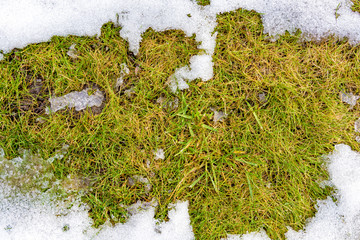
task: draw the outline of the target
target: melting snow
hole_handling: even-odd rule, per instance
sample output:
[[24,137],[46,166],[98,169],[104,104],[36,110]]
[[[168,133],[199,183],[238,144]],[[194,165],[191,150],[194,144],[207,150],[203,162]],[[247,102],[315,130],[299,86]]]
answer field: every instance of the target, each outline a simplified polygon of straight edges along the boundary
[[[360,14],[351,11],[352,2],[348,0],[319,0],[315,1],[301,0],[212,0],[210,6],[202,7],[190,0],[155,0],[151,1],[129,0],[87,0],[17,0],[2,2],[0,10],[0,52],[7,53],[16,48],[22,48],[29,44],[47,41],[54,35],[65,36],[70,35],[99,35],[101,26],[109,20],[123,26],[119,34],[129,42],[129,49],[137,55],[142,35],[149,27],[159,32],[170,29],[182,29],[188,37],[195,34],[201,54],[191,57],[189,65],[178,69],[169,78],[169,85],[173,91],[188,88],[188,82],[197,78],[207,81],[213,77],[213,66],[212,57],[216,43],[216,15],[242,8],[259,12],[263,20],[264,31],[274,39],[288,31],[293,34],[299,28],[305,40],[316,40],[333,35],[347,39],[354,44],[360,42]],[[0,194],[0,239],[46,239],[50,237],[57,239],[194,239],[187,210],[187,203],[177,203],[169,213],[170,222],[158,224],[154,217],[154,208],[135,214],[124,224],[119,224],[114,227],[105,226],[100,230],[92,229],[86,206],[73,202],[71,208],[38,192],[25,194],[17,191],[2,174]],[[329,168],[330,180],[337,190],[336,195],[337,203],[330,198],[318,202],[318,211],[315,217],[310,220],[303,231],[296,232],[290,229],[286,235],[288,239],[359,239],[360,219],[360,156],[345,145],[337,145],[334,153],[329,156]],[[100,105],[104,98],[98,90],[94,95],[89,96],[86,89],[80,92],[74,92],[61,97],[50,99],[52,112],[68,107],[73,107],[77,110]],[[228,239],[269,239],[263,231],[239,236],[232,236]],[[341,98],[353,107],[359,97],[342,93]],[[24,162],[24,158],[15,158],[12,163],[20,165]],[[0,156],[4,162],[2,150]]]
[[87,93],[91,90],[87,88],[79,92],[77,91],[72,92],[61,97],[57,97],[51,98],[49,99],[50,105],[51,103],[50,107],[46,112],[47,114],[56,112],[57,111],[64,109],[67,107],[71,108],[75,108],[76,111],[80,111],[85,109],[88,107],[94,107],[92,106],[100,107],[104,99],[104,95],[100,90],[96,90],[95,94],[90,95]]
[[[32,155],[27,151],[23,151],[23,156],[8,160],[4,156],[4,151],[0,148],[0,162],[2,167],[0,173],[0,239],[49,239],[49,235],[53,239],[188,239],[194,239],[188,211],[188,202],[179,202],[171,206],[168,222],[159,222],[154,218],[156,202],[146,203],[139,202],[127,208],[132,215],[125,224],[118,223],[113,227],[108,223],[97,229],[91,227],[93,222],[88,215],[88,207],[79,200],[69,200],[57,195],[55,189],[59,189],[62,184],[47,170],[50,163],[57,159],[62,159],[66,151],[66,146],[46,162],[36,155]],[[327,240],[350,239],[360,239],[360,154],[351,150],[348,145],[337,145],[333,153],[327,155],[327,166],[330,178],[327,183],[334,187],[336,191],[333,196],[337,201],[329,197],[325,200],[318,201],[316,215],[308,221],[304,229],[297,232],[290,228],[286,235],[287,240],[323,239]],[[229,235],[228,240],[270,240],[263,230],[242,235]],[[139,181],[147,183],[147,179],[140,176],[134,177]]]
[[[348,145],[335,145],[335,151],[328,156],[328,170],[330,177],[328,184],[335,187],[336,191],[333,197],[337,199],[336,203],[329,197],[325,200],[317,201],[317,212],[315,216],[309,220],[304,229],[297,232],[290,228],[286,235],[286,239],[291,240],[333,240],[346,239],[351,240],[360,239],[360,154],[351,150]],[[241,236],[235,236],[233,235],[227,238],[233,240],[238,239],[269,240],[268,236],[261,231],[257,236],[255,232]]]
[[66,151],[66,147],[49,160],[43,160],[38,156],[32,155],[27,151],[23,151],[23,156],[9,160],[4,157],[4,151],[0,148],[0,240],[22,240],[73,239],[77,240],[84,239],[128,239],[133,240],[146,239],[163,240],[170,239],[189,240],[194,238],[190,221],[187,202],[179,202],[170,206],[169,222],[160,222],[154,218],[156,204],[152,202],[148,204],[144,203],[138,203],[129,207],[133,214],[125,224],[118,223],[113,227],[108,223],[97,229],[91,227],[93,222],[88,215],[89,208],[78,199],[73,200],[65,199],[56,193],[62,184],[59,180],[55,181],[54,177],[48,170],[48,165],[56,159],[61,159]]
[[348,93],[340,92],[340,97],[341,101],[346,103],[350,105],[351,109],[352,108],[356,105],[357,101],[360,97],[360,96],[357,96],[352,93]]
[[267,97],[265,93],[259,93],[258,96],[258,100],[259,100],[261,104],[263,104],[267,103],[268,99],[267,101]]
[[68,50],[67,55],[74,59],[78,58],[77,52],[76,47],[75,49],[76,44],[72,44],[69,48],[69,52]]
[[355,132],[359,133],[360,131],[360,117],[356,122],[355,120],[354,129],[355,127]]
[[155,160],[162,159],[162,160],[165,159],[165,154],[164,150],[160,148],[161,149],[156,149],[158,150],[154,151],[154,156],[155,154],[154,158]]
[[215,109],[214,114],[213,120],[216,124],[218,122],[222,122],[227,116],[227,114],[222,111],[216,111]]
[[144,177],[140,175],[134,175],[128,178],[127,186],[128,185],[130,187],[134,186],[137,182],[139,182],[145,185],[145,193],[149,193],[152,189],[152,186],[148,179],[149,178]]
[[172,91],[188,88],[188,82],[198,78],[207,81],[213,77],[213,66],[212,57],[216,44],[216,16],[221,13],[232,11],[241,8],[261,13],[265,33],[269,34],[274,39],[288,31],[293,34],[299,28],[305,40],[316,40],[333,35],[343,38],[348,38],[350,42],[355,44],[360,42],[360,15],[351,10],[352,1],[348,0],[319,0],[315,1],[299,0],[212,0],[210,6],[198,6],[194,0],[154,0],[150,1],[130,0],[104,0],[100,2],[96,0],[85,1],[81,0],[17,0],[3,2],[0,9],[0,48],[5,54],[16,48],[22,48],[29,44],[47,41],[54,35],[62,36],[73,35],[100,35],[101,26],[105,23],[111,21],[121,26],[120,35],[129,42],[129,50],[137,54],[139,49],[142,34],[149,28],[159,31],[174,29],[183,30],[187,36],[194,35],[202,54],[194,56],[190,59],[190,65],[177,69],[169,79],[169,85]]
[[130,73],[130,71],[126,64],[127,63],[122,63],[120,66],[121,70],[120,72],[120,76],[121,77],[117,78],[115,88],[118,89],[122,87],[123,87],[124,83],[124,77]]

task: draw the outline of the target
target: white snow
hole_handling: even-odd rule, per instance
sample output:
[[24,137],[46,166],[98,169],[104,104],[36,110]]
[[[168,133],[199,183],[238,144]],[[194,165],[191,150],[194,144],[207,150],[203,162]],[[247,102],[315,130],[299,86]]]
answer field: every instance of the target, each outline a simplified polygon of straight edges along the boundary
[[354,126],[355,132],[359,133],[360,131],[360,117],[356,122],[355,120]]
[[151,240],[166,240],[170,239],[179,240],[189,240],[194,239],[194,237],[188,213],[188,202],[178,202],[170,207],[175,207],[169,211],[169,215],[170,221],[158,223],[154,218],[154,208],[134,214],[125,224],[118,224],[114,227],[106,227],[102,229],[95,239],[104,240],[104,239],[115,240],[125,239],[134,240],[146,239]]
[[340,38],[348,38],[350,42],[354,44],[360,42],[360,14],[351,10],[352,2],[349,0],[319,0],[315,1],[303,0],[211,0],[211,11],[218,13],[221,12],[227,12],[242,8],[249,10],[254,10],[262,14],[262,18],[264,29],[264,33],[268,34],[275,39],[286,32],[294,33],[297,29],[301,30],[304,40],[319,40],[329,36],[334,35]]
[[[274,40],[287,31],[293,33],[300,28],[304,40],[317,40],[334,35],[340,38],[348,38],[351,44],[360,43],[360,14],[351,11],[352,2],[348,0],[212,0],[210,6],[202,7],[190,0],[151,0],[147,1],[133,0],[16,0],[10,1],[0,0],[0,59],[14,48],[23,48],[29,44],[47,41],[54,35],[62,36],[73,35],[99,35],[101,26],[105,23],[111,21],[122,26],[120,36],[128,41],[130,50],[137,54],[139,49],[142,34],[149,28],[159,31],[174,29],[183,30],[188,37],[194,35],[201,53],[191,58],[189,65],[177,69],[173,75],[169,77],[169,84],[172,91],[188,88],[188,82],[198,78],[207,81],[213,77],[213,66],[212,57],[216,43],[216,15],[242,8],[260,12],[265,32]],[[22,165],[28,162],[26,156],[6,161],[2,149],[0,155],[1,166],[0,191],[0,239],[49,239],[49,235],[53,239],[194,239],[187,210],[188,203],[177,203],[169,213],[170,222],[159,223],[154,217],[154,207],[132,215],[126,224],[118,224],[114,227],[105,226],[98,230],[91,228],[92,223],[87,214],[87,207],[79,202],[66,202],[58,200],[35,188],[46,189],[53,180],[53,175],[42,175],[41,165]],[[330,176],[330,181],[337,191],[334,195],[336,203],[330,198],[318,202],[318,211],[301,232],[296,232],[290,228],[286,235],[287,239],[360,239],[360,155],[344,145],[338,145],[329,158],[328,168]],[[99,106],[104,99],[98,91],[89,97],[87,90],[79,92],[74,92],[61,97],[51,99],[51,113],[66,107],[74,107],[79,110],[95,105]],[[230,235],[228,239],[269,239],[263,230],[257,233],[249,233],[242,236]],[[357,96],[351,96],[347,102],[352,106],[356,104]],[[25,172],[17,166],[30,166]],[[30,187],[29,192],[23,192],[22,187]],[[28,169],[33,167],[36,171],[32,173]]]
[[154,159],[156,160],[160,160],[158,159],[164,160],[165,158],[165,153],[163,149],[161,147],[159,150],[158,148],[155,152],[154,150]]
[[[23,152],[23,156],[9,160],[4,157],[4,151],[0,148],[0,240],[42,240],[53,239],[58,240],[62,239],[67,240],[96,239],[100,240],[109,239],[127,239],[132,240],[145,239],[164,240],[169,239],[190,240],[194,238],[190,221],[187,202],[178,202],[170,206],[169,222],[160,222],[154,218],[155,210],[153,202],[149,204],[141,203],[135,206],[141,206],[143,211],[133,211],[133,213],[125,224],[116,224],[114,228],[108,223],[97,229],[91,227],[93,222],[88,215],[88,206],[80,202],[80,198],[73,200],[64,198],[52,190],[59,189],[62,184],[54,179],[52,174],[46,170],[50,163],[65,156],[66,147],[60,151],[50,160],[43,160],[39,156],[30,154],[27,150]],[[30,180],[37,179],[36,185]],[[47,182],[45,187],[43,181]]]
[[[162,31],[172,29],[182,29],[188,37],[196,34],[195,38],[199,45],[199,49],[203,50],[204,55],[192,57],[191,70],[187,71],[187,75],[190,79],[201,78],[206,81],[212,77],[212,65],[211,58],[215,45],[215,36],[213,32],[216,25],[216,15],[210,13],[207,8],[202,7],[190,0],[154,0],[150,1],[132,0],[105,0],[101,1],[95,0],[17,0],[13,1],[0,1],[0,48],[5,54],[16,48],[22,48],[29,44],[47,41],[54,35],[62,36],[73,35],[100,35],[100,28],[105,23],[111,21],[122,26],[120,35],[129,42],[129,50],[137,54],[140,46],[141,36],[149,27],[157,31]],[[200,66],[195,61],[200,61],[208,66]],[[211,72],[199,72],[200,68],[206,71],[211,70]]]
[[264,31],[272,36],[276,36],[287,31],[293,32],[298,28],[307,36],[311,36],[318,39],[334,34],[340,37],[348,37],[351,42],[359,42],[360,38],[359,30],[360,14],[351,11],[352,2],[348,0],[320,0],[316,1],[300,0],[212,0],[210,6],[202,7],[197,5],[195,1],[185,0],[153,0],[149,1],[131,0],[105,0],[100,2],[95,0],[17,0],[15,1],[1,1],[0,16],[0,49],[6,53],[15,48],[21,48],[31,43],[48,41],[53,35],[65,36],[70,34],[77,35],[99,35],[101,26],[107,22],[112,21],[123,27],[120,33],[122,37],[129,41],[131,51],[138,53],[142,33],[150,27],[157,31],[161,31],[169,29],[181,29],[189,36],[196,33],[196,39],[200,44],[200,49],[204,49],[206,53],[212,55],[215,45],[216,34],[212,34],[215,26],[216,14],[232,11],[241,8],[252,10],[262,13]]
[[213,119],[214,123],[225,121],[223,120],[226,119],[228,115],[222,111],[218,111],[214,110],[214,114]]
[[260,230],[259,232],[253,232],[245,234],[241,236],[239,235],[227,235],[229,236],[225,239],[227,240],[270,240],[270,238],[269,238],[264,230]]
[[360,96],[355,95],[352,93],[340,92],[340,97],[341,101],[350,105],[350,108],[352,108],[356,105],[357,101],[360,97]]
[[151,207],[145,210],[139,211],[130,217],[125,224],[118,223],[114,228],[109,223],[104,225],[99,229],[91,228],[93,223],[91,219],[88,215],[88,207],[80,202],[79,200],[67,202],[57,200],[44,194],[33,197],[20,194],[14,195],[14,190],[10,188],[2,183],[0,197],[0,239],[5,240],[44,240],[51,239],[58,240],[62,239],[67,240],[96,239],[100,240],[123,239],[135,240],[146,239],[152,240],[169,239],[190,240],[194,238],[188,212],[188,202],[179,202],[173,205],[174,208],[169,211],[169,216],[170,220],[167,222],[160,222],[154,218],[155,208]]
[[[44,194],[41,198],[38,196],[32,196],[21,194],[14,195],[14,189],[1,182],[0,205],[0,239],[7,240],[53,239],[85,239],[84,237],[83,230],[90,226],[91,222],[88,216],[87,210],[85,206],[79,206],[78,202],[72,202],[73,206],[71,208],[71,203],[57,202]],[[65,226],[69,227],[69,231],[63,231]]]
[[[327,183],[334,187],[336,191],[332,196],[336,199],[335,203],[331,197],[317,202],[317,212],[315,216],[309,220],[304,229],[297,232],[290,228],[286,234],[286,239],[291,240],[351,240],[360,239],[360,153],[351,150],[349,146],[341,144],[335,146],[335,151],[327,156],[328,160],[327,166],[330,178]],[[248,238],[257,240],[270,239],[262,231],[260,234],[252,233],[253,238]],[[246,239],[247,235],[239,236],[231,235],[228,239]]]
[[352,2],[348,0],[320,0],[314,1],[300,0],[212,0],[209,6],[203,7],[190,0],[151,0],[147,1],[133,0],[105,0],[101,1],[93,0],[24,0],[6,1],[2,0],[0,10],[0,51],[7,53],[16,48],[23,48],[29,44],[47,41],[54,35],[62,36],[73,35],[100,35],[100,29],[103,24],[110,21],[122,26],[119,34],[129,42],[129,50],[137,54],[140,46],[141,35],[149,28],[159,31],[174,29],[183,30],[187,36],[195,35],[195,39],[199,43],[198,48],[203,52],[199,55],[193,56],[190,60],[190,66],[185,66],[175,71],[174,75],[170,76],[170,87],[172,91],[188,88],[187,82],[199,78],[206,81],[213,77],[213,68],[212,57],[216,44],[216,14],[232,11],[241,8],[258,11],[261,15],[265,32],[274,39],[288,31],[293,34],[299,28],[305,40],[316,40],[333,35],[343,38],[347,37],[352,44],[360,43],[360,14],[351,11]]
[[100,90],[96,90],[94,94],[90,95],[89,96],[89,91],[91,91],[92,90],[87,88],[83,90],[79,92],[80,91],[75,91],[60,97],[53,97],[49,99],[50,104],[50,108],[45,110],[47,114],[55,112],[67,108],[65,107],[71,108],[75,108],[76,111],[80,111],[86,109],[87,107],[91,107],[95,106],[100,107],[102,103],[104,100],[104,95]]
[[117,78],[115,88],[118,89],[121,87],[123,87],[124,83],[124,77],[130,73],[130,69],[128,67],[126,63],[122,63],[121,65],[120,63],[120,69],[121,67],[120,74],[119,78]]
[[[49,239],[49,235],[53,239],[146,239],[194,239],[188,211],[188,202],[179,202],[170,206],[169,222],[160,222],[154,218],[156,202],[145,203],[139,202],[127,208],[131,216],[125,224],[117,223],[114,228],[108,223],[98,229],[92,228],[92,221],[89,217],[87,212],[89,208],[78,199],[72,200],[56,194],[56,189],[60,189],[62,185],[47,169],[53,161],[63,158],[66,152],[67,145],[62,150],[57,152],[54,157],[44,161],[38,155],[32,155],[27,151],[22,151],[22,156],[9,160],[4,157],[4,151],[0,148],[0,239]],[[329,197],[325,200],[318,201],[316,216],[308,220],[304,229],[297,232],[290,228],[286,234],[286,240],[334,240],[343,239],[354,240],[360,238],[360,153],[354,152],[348,145],[336,145],[333,153],[327,156],[327,167],[330,177],[328,183],[336,189],[333,198]],[[256,232],[249,233],[242,235],[229,235],[227,240],[266,240],[270,239],[263,230]]]
[[72,59],[76,59],[78,58],[77,51],[75,47],[76,47],[76,44],[72,44],[69,48],[68,53],[67,51],[67,55],[71,57]]

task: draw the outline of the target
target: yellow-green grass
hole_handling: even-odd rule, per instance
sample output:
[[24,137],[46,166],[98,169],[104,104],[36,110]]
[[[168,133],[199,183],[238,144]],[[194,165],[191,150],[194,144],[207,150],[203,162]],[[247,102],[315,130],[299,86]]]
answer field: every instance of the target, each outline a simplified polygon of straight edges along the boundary
[[354,11],[359,12],[360,12],[360,1],[358,0],[351,0],[353,4],[351,9]]
[[[353,129],[354,121],[359,117],[358,106],[353,109],[339,100],[340,91],[359,93],[360,48],[332,39],[317,43],[299,41],[299,36],[283,36],[273,43],[263,34],[260,16],[254,12],[240,10],[218,16],[217,44],[214,56],[214,79],[204,83],[199,80],[191,82],[188,90],[173,94],[167,86],[168,77],[178,68],[187,64],[191,56],[198,53],[194,38],[188,38],[180,31],[155,32],[149,29],[144,35],[139,55],[135,58],[127,53],[127,43],[118,36],[119,29],[110,24],[104,25],[101,37],[53,37],[49,43],[34,44],[6,55],[4,61],[0,62],[0,143],[9,158],[17,155],[17,149],[22,148],[38,151],[46,159],[64,144],[71,146],[65,159],[52,163],[57,178],[64,178],[69,174],[91,178],[94,184],[83,200],[91,206],[90,214],[97,227],[109,218],[113,223],[126,220],[126,212],[122,206],[141,200],[148,201],[154,198],[159,202],[157,217],[167,219],[167,205],[178,200],[188,200],[192,225],[197,239],[219,239],[229,233],[240,234],[264,228],[272,239],[283,239],[288,225],[297,230],[303,227],[306,219],[314,215],[316,200],[331,195],[332,189],[319,187],[319,183],[328,177],[321,156],[333,150],[334,144],[345,143],[358,150]],[[81,89],[91,81],[107,93],[104,110],[97,116],[86,110],[80,114],[72,110],[48,115],[34,111],[38,104],[34,99],[26,110],[22,106],[33,97],[29,92],[31,81],[40,76],[49,92],[42,93],[45,100],[50,94],[61,95]],[[133,175],[143,175],[149,179],[154,188],[147,194],[143,185],[128,186],[127,181]],[[119,93],[114,87],[124,61],[132,71]],[[214,123],[212,107],[229,115],[224,122]],[[160,98],[166,101],[180,100],[178,108],[164,107],[156,101]],[[65,54],[74,42],[80,58],[74,60]],[[165,149],[166,159],[154,160],[153,151],[159,148]],[[130,98],[122,91],[132,86],[135,92]],[[258,97],[261,92],[266,94],[267,102],[261,102]],[[134,74],[137,64],[141,67],[140,73]]]

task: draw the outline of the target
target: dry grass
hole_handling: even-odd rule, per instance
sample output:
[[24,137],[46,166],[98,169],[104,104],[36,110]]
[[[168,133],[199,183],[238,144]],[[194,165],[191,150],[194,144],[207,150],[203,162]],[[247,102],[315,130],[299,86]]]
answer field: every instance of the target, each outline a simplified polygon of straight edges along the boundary
[[360,12],[360,1],[358,0],[351,0],[353,4],[352,8],[351,9],[356,12]]
[[[298,36],[284,36],[276,42],[270,42],[263,33],[259,15],[253,12],[239,10],[218,16],[218,35],[216,51],[214,56],[215,76],[209,82],[193,81],[188,90],[173,95],[167,87],[167,79],[176,69],[188,63],[190,57],[197,53],[196,42],[179,31],[156,32],[149,30],[144,34],[139,55],[135,57],[128,54],[127,43],[118,36],[118,29],[107,23],[100,39],[85,37],[54,37],[51,42],[32,45],[5,56],[5,61],[1,62],[0,103],[0,145],[9,157],[15,156],[18,147],[39,150],[45,159],[65,143],[71,146],[65,161],[54,162],[53,167],[57,177],[63,178],[70,174],[94,178],[93,189],[83,198],[91,207],[91,214],[97,226],[110,218],[113,222],[122,221],[127,217],[121,204],[130,204],[138,200],[149,201],[154,198],[160,203],[156,216],[166,220],[167,204],[179,200],[189,200],[191,220],[197,239],[219,239],[229,233],[243,233],[264,228],[273,239],[283,239],[288,226],[298,229],[302,228],[307,218],[313,216],[315,199],[322,199],[331,193],[331,189],[322,189],[317,184],[326,177],[321,156],[331,151],[334,144],[345,143],[359,150],[354,140],[353,123],[359,116],[357,105],[352,111],[338,99],[339,91],[359,92],[359,47],[331,39],[318,43],[303,43],[298,41]],[[106,92],[107,99],[103,111],[97,116],[86,110],[80,114],[70,111],[62,111],[49,116],[37,109],[52,94],[60,95],[83,88],[89,82],[95,83]],[[40,99],[36,99],[24,110],[24,100],[33,97],[28,91],[35,77],[41,77],[45,84]],[[136,174],[146,176],[154,188],[148,194],[140,183],[129,187],[128,178]],[[114,87],[121,70],[120,64],[126,62],[131,71],[122,90],[117,91]],[[212,107],[229,115],[224,122],[214,123]],[[75,42],[80,56],[76,61],[66,55],[68,47]],[[154,160],[153,150],[163,148],[167,154],[165,160]],[[163,107],[176,100],[180,103],[177,108]],[[132,87],[135,93],[128,97],[123,91]],[[266,93],[267,102],[259,101],[259,93]],[[135,75],[135,69],[139,64],[141,71]],[[43,118],[43,123],[36,121],[39,116]]]

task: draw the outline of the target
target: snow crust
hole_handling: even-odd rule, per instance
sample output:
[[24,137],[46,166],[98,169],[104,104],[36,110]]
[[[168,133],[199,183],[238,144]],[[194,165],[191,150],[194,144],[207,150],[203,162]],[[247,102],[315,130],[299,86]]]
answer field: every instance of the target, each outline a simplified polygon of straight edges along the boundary
[[111,21],[123,27],[120,33],[122,37],[129,41],[130,50],[137,54],[141,40],[141,34],[149,28],[159,31],[171,29],[181,29],[189,36],[196,33],[196,39],[200,44],[200,49],[205,49],[207,54],[212,54],[215,46],[215,41],[216,34],[212,34],[216,23],[216,15],[222,13],[236,10],[240,8],[261,12],[265,32],[272,36],[282,35],[286,31],[293,32],[299,29],[306,35],[318,40],[333,34],[341,38],[346,37],[352,42],[360,42],[360,36],[359,29],[360,15],[350,9],[352,2],[348,0],[320,0],[316,1],[300,0],[212,0],[210,5],[205,7],[197,5],[195,1],[187,0],[153,0],[149,1],[131,0],[105,0],[100,2],[95,0],[24,0],[6,1],[2,0],[0,11],[0,49],[6,53],[15,48],[22,48],[29,44],[47,41],[54,35],[63,36],[70,35],[99,35],[101,26],[105,23]]
[[[63,184],[52,175],[50,164],[64,157],[68,146],[64,147],[52,157],[45,160],[25,150],[21,151],[22,156],[9,160],[4,157],[4,151],[0,148],[0,239],[49,239],[49,235],[53,239],[131,239],[135,240],[142,239],[194,239],[188,211],[188,202],[178,202],[170,206],[169,222],[160,222],[154,218],[156,202],[146,203],[139,202],[128,208],[131,216],[126,223],[113,226],[108,223],[97,229],[91,227],[93,222],[88,215],[89,208],[77,198],[66,198],[59,193]],[[290,228],[285,236],[289,240],[336,240],[340,239],[354,240],[360,238],[360,153],[353,151],[346,145],[336,145],[334,152],[326,157],[328,173],[330,177],[326,184],[333,186],[335,190],[333,196],[317,202],[317,214],[309,220],[304,229],[297,232]],[[248,233],[243,235],[229,235],[227,240],[270,240],[264,230],[257,232]]]
[[304,40],[319,40],[332,35],[342,38],[348,38],[351,43],[359,43],[360,39],[360,14],[352,11],[350,7],[354,4],[349,0],[318,0],[316,1],[302,0],[217,0],[211,0],[212,11],[217,13],[222,12],[227,12],[242,8],[249,10],[254,10],[262,14],[262,18],[264,29],[264,33],[268,34],[275,39],[286,32],[294,33],[297,29],[301,30]]
[[[91,227],[93,223],[88,214],[89,207],[81,202],[78,197],[74,199],[66,198],[59,194],[61,187],[61,181],[55,179],[51,172],[46,170],[51,162],[64,157],[66,147],[47,160],[43,160],[39,156],[30,154],[28,151],[24,151],[22,156],[9,160],[4,157],[4,151],[0,148],[0,239],[5,240],[44,240],[51,239],[58,240],[62,239],[67,240],[93,239],[97,240],[112,239],[127,239],[131,240],[146,239],[162,240],[169,239],[179,239],[190,240],[194,238],[190,221],[187,202],[179,202],[170,206],[169,222],[160,222],[154,218],[155,210],[152,205],[140,204],[132,206],[133,214],[125,224],[120,223],[112,227],[109,223],[97,229]],[[142,211],[136,210],[141,205]]]
[[62,36],[73,35],[100,35],[100,29],[103,24],[111,21],[121,26],[120,35],[129,42],[129,50],[137,54],[139,50],[142,34],[149,28],[159,31],[174,29],[183,30],[188,37],[194,35],[201,53],[190,58],[190,65],[177,69],[173,75],[169,77],[169,85],[172,91],[189,88],[187,82],[199,78],[206,81],[213,77],[213,68],[212,57],[216,44],[216,15],[241,8],[261,13],[265,33],[269,34],[274,40],[287,31],[293,33],[300,28],[304,40],[318,40],[333,35],[342,38],[348,38],[351,43],[355,44],[360,42],[360,14],[353,12],[350,8],[353,3],[349,0],[319,0],[315,1],[299,0],[212,0],[210,5],[204,7],[191,0],[151,0],[147,1],[133,0],[105,0],[101,1],[93,0],[19,0],[9,1],[1,0],[0,5],[0,52],[7,53],[16,48],[23,48],[29,44],[47,41],[54,35]]
[[95,94],[89,95],[88,91],[92,90],[87,88],[81,91],[75,91],[60,97],[53,97],[49,99],[50,104],[50,108],[46,111],[47,114],[56,112],[57,111],[64,109],[67,107],[71,108],[75,108],[76,111],[80,111],[85,109],[88,107],[94,107],[92,106],[100,107],[105,98],[103,93],[99,90],[96,90]]
[[140,212],[134,215],[124,224],[118,224],[114,227],[106,227],[102,229],[95,239],[101,240],[105,239],[114,240],[124,239],[135,240],[145,239],[164,240],[172,239],[177,240],[189,240],[194,239],[194,237],[188,213],[188,202],[180,202],[172,206],[176,208],[169,211],[169,222],[165,222],[158,224],[154,217],[155,212],[154,208],[150,208],[149,210]]
[[[105,0],[101,1],[95,0],[26,0],[6,1],[2,0],[0,10],[0,48],[5,54],[16,48],[22,48],[29,44],[47,41],[54,35],[62,36],[73,35],[83,36],[88,35],[100,35],[100,29],[103,24],[111,21],[122,26],[120,35],[129,42],[129,50],[137,54],[139,50],[142,35],[149,27],[157,31],[162,31],[172,29],[182,29],[187,36],[196,35],[195,39],[199,44],[198,48],[203,50],[203,54],[192,58],[192,65],[181,74],[179,72],[175,78],[191,80],[198,78],[205,80],[212,78],[212,65],[211,58],[215,45],[215,36],[213,32],[216,25],[216,15],[210,14],[208,9],[197,5],[195,1],[187,0],[154,0],[150,1],[132,0]],[[180,87],[181,89],[185,86],[181,81]],[[199,72],[200,68],[207,72]],[[200,67],[201,63],[208,64]]]
[[124,77],[130,73],[130,70],[126,64],[127,63],[123,63],[121,64],[120,65],[121,69],[119,78],[117,78],[115,88],[119,89],[119,88],[123,87],[124,83]]
[[341,101],[350,105],[350,109],[351,109],[356,105],[358,100],[360,97],[360,96],[355,95],[352,93],[340,92],[340,97]]
[[237,235],[230,235],[225,239],[228,240],[271,240],[267,235],[265,231],[263,230],[258,231],[260,232],[253,232],[245,234],[241,236]]
[[99,229],[92,228],[93,221],[88,215],[88,207],[79,201],[65,202],[43,195],[34,197],[18,194],[13,196],[13,190],[7,186],[2,184],[2,191],[0,195],[0,239],[5,240],[26,240],[30,239],[43,240],[51,239],[58,240],[79,240],[84,239],[105,240],[118,240],[122,239],[137,240],[144,239],[165,240],[169,239],[190,240],[194,238],[188,212],[188,202],[180,202],[173,205],[174,208],[169,211],[169,222],[159,222],[154,218],[155,212],[154,207],[138,212],[131,216],[125,224],[118,223],[114,228],[109,223]]
[[[351,11],[352,2],[348,0],[212,0],[210,6],[202,7],[190,0],[151,0],[147,1],[133,0],[18,0],[10,1],[0,0],[0,60],[14,48],[22,48],[32,43],[49,41],[53,35],[64,36],[71,35],[86,36],[99,35],[101,26],[110,21],[122,26],[120,35],[129,42],[129,50],[138,54],[142,34],[149,28],[159,31],[174,29],[183,30],[188,37],[194,35],[201,53],[191,58],[189,65],[178,69],[169,79],[169,86],[174,91],[188,88],[188,82],[197,78],[207,81],[213,77],[213,66],[212,57],[216,44],[216,15],[241,8],[261,13],[265,33],[274,40],[287,31],[294,33],[300,29],[304,40],[317,40],[334,35],[339,38],[348,38],[351,44],[360,43],[360,14]],[[49,239],[49,235],[53,239],[194,239],[190,222],[187,203],[177,203],[169,213],[170,222],[160,223],[154,218],[154,207],[134,214],[126,224],[118,224],[114,227],[105,226],[101,229],[93,229],[91,220],[87,214],[87,206],[76,200],[59,200],[60,196],[53,196],[44,189],[54,189],[54,176],[42,174],[43,165],[27,165],[28,159],[35,160],[29,162],[38,163],[39,158],[20,157],[10,160],[5,159],[2,149],[0,155],[1,170],[0,179],[0,239]],[[330,198],[318,202],[316,216],[310,219],[304,230],[296,232],[290,228],[286,235],[287,239],[360,239],[360,155],[345,145],[337,145],[335,151],[329,155],[328,169],[331,183],[336,189],[335,202]],[[53,112],[68,106],[80,110],[89,105],[89,95],[83,91],[50,100],[54,102]],[[264,231],[239,236],[233,235],[227,239],[269,239]],[[78,100],[79,95],[87,101]],[[53,157],[48,163],[57,159]]]
[[155,152],[154,150],[154,159],[156,160],[160,160],[158,159],[164,160],[165,158],[165,153],[163,149],[161,147],[159,150],[158,148]]

